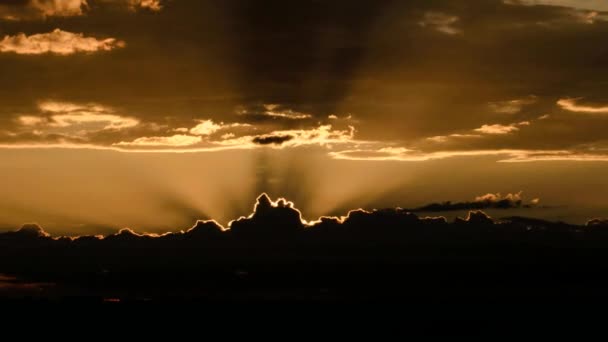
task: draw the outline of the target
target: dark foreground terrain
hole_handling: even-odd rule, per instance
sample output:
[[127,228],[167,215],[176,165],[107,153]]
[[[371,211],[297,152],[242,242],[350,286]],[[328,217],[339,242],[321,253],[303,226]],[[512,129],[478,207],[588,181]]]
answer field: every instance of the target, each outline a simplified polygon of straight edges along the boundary
[[52,238],[36,225],[27,225],[17,231],[0,234],[0,293],[3,302],[36,303],[187,303],[285,303],[350,305],[355,304],[389,304],[401,312],[415,313],[419,317],[443,317],[447,319],[487,318],[514,313],[520,318],[535,318],[561,315],[566,311],[573,319],[593,314],[590,308],[603,309],[608,300],[608,223],[598,220],[579,226],[517,217],[493,220],[481,212],[471,212],[468,218],[449,223],[441,218],[425,218],[397,209],[368,212],[355,210],[343,219],[327,218],[311,224],[302,224],[299,212],[286,202],[273,203],[263,195],[259,200],[253,215],[233,222],[229,231],[212,222],[198,222],[191,230],[159,236],[137,234],[127,229],[106,237]]

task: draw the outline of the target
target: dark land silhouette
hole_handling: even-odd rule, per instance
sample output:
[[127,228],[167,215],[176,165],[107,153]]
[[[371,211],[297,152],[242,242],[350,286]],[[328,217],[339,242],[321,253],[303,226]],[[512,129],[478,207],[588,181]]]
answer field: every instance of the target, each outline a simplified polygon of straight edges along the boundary
[[600,303],[608,284],[608,221],[595,219],[582,226],[520,217],[494,219],[479,211],[472,211],[466,218],[448,222],[443,218],[423,218],[402,209],[356,210],[341,218],[324,217],[314,222],[303,222],[299,211],[285,200],[272,201],[264,194],[258,199],[253,215],[233,221],[228,230],[213,221],[199,221],[189,230],[158,235],[138,234],[128,229],[106,236],[52,237],[36,224],[25,225],[19,230],[0,234],[0,297],[5,301],[41,301],[144,302],[151,301],[260,302],[408,302],[409,307],[432,308],[434,303],[455,302],[466,307],[477,304],[491,311],[501,311],[503,306],[542,302],[543,306],[588,301]]

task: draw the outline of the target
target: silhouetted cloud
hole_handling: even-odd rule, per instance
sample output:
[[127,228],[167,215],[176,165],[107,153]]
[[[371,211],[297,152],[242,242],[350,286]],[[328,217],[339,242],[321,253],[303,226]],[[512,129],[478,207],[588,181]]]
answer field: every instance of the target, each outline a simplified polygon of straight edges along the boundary
[[294,139],[294,136],[288,135],[262,135],[264,136],[260,136],[254,137],[252,141],[257,144],[264,145],[272,145],[270,144],[280,145],[290,140]]
[[[214,221],[197,221],[192,228],[163,234],[142,234],[126,228],[107,236],[52,237],[36,224],[29,224],[16,231],[0,233],[0,271],[11,276],[0,276],[0,284],[17,282],[15,276],[36,279],[35,283],[54,283],[70,297],[81,287],[72,284],[96,284],[86,289],[103,298],[121,296],[151,298],[157,299],[169,295],[214,299],[246,293],[250,296],[278,295],[299,298],[310,285],[313,292],[304,298],[316,296],[319,284],[342,289],[339,295],[373,298],[386,294],[393,299],[409,295],[404,290],[415,278],[427,287],[436,281],[418,267],[445,275],[447,280],[463,281],[470,286],[479,286],[479,276],[500,263],[500,271],[517,277],[525,275],[504,268],[506,262],[517,270],[533,260],[564,268],[560,258],[554,256],[554,250],[568,249],[570,263],[585,265],[590,261],[584,251],[595,246],[602,246],[608,239],[606,220],[595,219],[582,226],[518,217],[495,219],[480,210],[470,211],[465,218],[456,218],[451,224],[444,217],[420,217],[404,209],[354,210],[342,217],[322,217],[315,221],[306,221],[292,203],[284,199],[272,200],[263,193],[257,200],[252,214],[233,221],[225,228]],[[512,206],[520,201],[520,194],[499,195],[490,194],[479,197],[476,201]],[[18,288],[11,285],[9,295],[19,295]],[[364,279],[368,278],[383,284],[382,288]],[[448,282],[441,282],[443,289]]]
[[587,227],[596,228],[608,228],[608,219],[601,219],[597,218],[595,219],[589,220],[586,224]]
[[476,197],[473,201],[467,202],[456,202],[454,203],[449,201],[440,203],[434,203],[408,210],[414,212],[434,212],[453,211],[470,210],[493,209],[531,208],[538,205],[540,201],[539,199],[533,199],[528,203],[524,203],[522,197],[522,192],[510,193],[503,196],[499,193],[495,194],[489,193],[485,195]]
[[272,238],[281,237],[286,234],[292,234],[304,228],[301,213],[293,207],[293,203],[280,199],[274,202],[265,194],[262,194],[257,200],[253,214],[248,217],[243,217],[229,223],[230,231],[236,236],[244,236],[256,238]]
[[47,233],[46,233],[43,228],[38,225],[38,224],[33,223],[31,224],[26,224],[21,227],[15,234],[25,237],[33,237],[37,238],[42,237],[48,237],[51,235]]

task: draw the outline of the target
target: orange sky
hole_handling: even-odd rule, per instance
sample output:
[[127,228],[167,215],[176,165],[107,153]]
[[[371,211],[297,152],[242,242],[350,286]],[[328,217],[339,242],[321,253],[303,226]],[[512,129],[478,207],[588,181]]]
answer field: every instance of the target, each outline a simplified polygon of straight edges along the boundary
[[489,193],[516,193],[522,190],[527,199],[539,198],[545,207],[527,211],[527,215],[581,222],[592,216],[604,216],[608,206],[601,195],[606,191],[608,106],[606,93],[608,10],[604,1],[544,0],[330,1],[310,1],[198,0],[18,0],[0,4],[0,187],[0,227],[10,228],[32,220],[58,231],[105,231],[125,226],[151,230],[162,230],[190,224],[195,218],[216,218],[224,222],[249,212],[254,199],[262,191],[289,198],[309,216],[340,213],[354,207],[415,206],[438,201],[465,201]]

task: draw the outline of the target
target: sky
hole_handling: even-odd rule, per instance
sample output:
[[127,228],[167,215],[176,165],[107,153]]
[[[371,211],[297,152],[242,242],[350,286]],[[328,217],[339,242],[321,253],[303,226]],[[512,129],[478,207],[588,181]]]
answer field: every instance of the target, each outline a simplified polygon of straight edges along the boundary
[[53,233],[101,233],[128,226],[143,232],[186,228],[196,219],[214,218],[223,223],[250,212],[256,197],[263,192],[292,199],[306,218],[344,214],[352,208],[415,207],[442,201],[469,201],[487,194],[517,194],[539,206],[495,213],[504,216],[518,214],[577,223],[607,215],[608,167],[608,45],[608,2],[601,0],[390,0],[330,1],[300,0],[0,0],[0,229],[11,229],[25,222],[37,222]]

